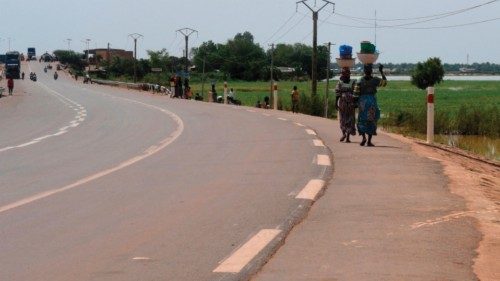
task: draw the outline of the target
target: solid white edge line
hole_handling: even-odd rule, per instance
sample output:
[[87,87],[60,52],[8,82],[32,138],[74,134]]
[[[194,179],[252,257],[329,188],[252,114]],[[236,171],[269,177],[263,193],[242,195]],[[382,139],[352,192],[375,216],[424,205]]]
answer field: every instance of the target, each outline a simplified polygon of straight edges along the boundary
[[[166,114],[173,119],[176,124],[178,125],[175,131],[166,138],[160,142],[157,148],[125,161],[112,168],[105,170],[79,180],[63,187],[54,189],[39,193],[34,195],[0,207],[0,213],[2,213],[21,206],[26,205],[45,198],[77,187],[84,184],[108,175],[138,162],[160,151],[176,140],[182,133],[184,129],[184,125],[182,119],[174,113],[167,110]],[[160,109],[159,107],[137,101],[122,98],[122,99],[131,101],[151,108]],[[164,112],[166,111],[160,110]]]
[[302,190],[295,198],[298,199],[305,199],[312,200],[314,201],[317,195],[318,194],[325,183],[325,181],[318,179],[312,179],[314,180],[310,180],[307,184]]
[[283,231],[276,229],[262,229],[248,241],[237,250],[229,257],[222,262],[213,272],[220,273],[238,273],[256,256],[276,237]]

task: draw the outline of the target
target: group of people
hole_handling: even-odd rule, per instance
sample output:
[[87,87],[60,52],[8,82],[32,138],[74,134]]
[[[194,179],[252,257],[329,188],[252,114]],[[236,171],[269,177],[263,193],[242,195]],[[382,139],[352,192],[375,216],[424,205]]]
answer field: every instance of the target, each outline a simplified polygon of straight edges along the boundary
[[[379,65],[379,71],[382,78],[373,76],[373,64],[364,64],[364,75],[357,81],[352,80],[350,76],[350,68],[342,68],[340,79],[337,84],[335,89],[336,95],[336,107],[339,112],[339,118],[342,135],[340,141],[350,142],[350,136],[356,135],[356,126],[358,132],[362,137],[361,146],[375,146],[372,142],[372,137],[377,134],[377,123],[380,118],[380,110],[378,106],[376,96],[377,88],[386,86],[387,80],[383,72],[383,65]],[[358,117],[356,123],[355,108],[358,108]]]
[[183,85],[181,76],[174,76],[170,77],[170,83],[171,89],[173,89],[171,92],[171,97],[174,98],[178,98],[191,99],[193,95],[192,96],[192,91],[190,86],[189,83],[189,79],[185,78],[184,81],[184,85]]

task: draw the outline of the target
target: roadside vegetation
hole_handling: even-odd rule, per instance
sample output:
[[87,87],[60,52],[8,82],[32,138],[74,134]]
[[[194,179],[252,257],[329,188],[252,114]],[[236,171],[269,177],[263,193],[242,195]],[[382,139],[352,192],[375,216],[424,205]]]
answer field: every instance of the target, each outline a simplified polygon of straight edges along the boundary
[[[204,99],[208,101],[208,92],[214,82],[218,95],[223,95],[223,82],[228,81],[228,87],[234,89],[237,99],[247,106],[254,106],[258,101],[263,102],[265,97],[271,95],[270,72],[271,52],[254,42],[253,34],[247,32],[237,34],[224,43],[204,42],[197,48],[192,48],[190,54],[191,70],[189,75],[190,83],[193,93],[203,94]],[[500,82],[460,81],[445,81],[435,86],[435,133],[445,135],[480,136],[495,140],[493,151],[498,151],[498,139],[500,135]],[[306,45],[299,44],[279,44],[275,45],[273,76],[278,83],[279,92],[278,107],[282,110],[291,110],[290,92],[295,84],[301,94],[299,109],[301,113],[319,116],[324,116],[325,82],[318,83],[318,94],[312,98],[310,93],[311,85],[310,79],[312,47]],[[390,81],[388,87],[380,89],[377,95],[382,114],[380,125],[391,131],[418,136],[426,133],[426,92],[413,86],[410,82]],[[171,56],[166,49],[156,51],[148,50],[148,58],[138,60],[136,64],[138,82],[157,84],[169,87],[169,79],[174,74],[185,76],[186,58]],[[91,75],[95,78],[129,82],[134,80],[134,60],[115,57],[109,62],[97,56],[91,63],[101,70]],[[72,72],[81,75],[86,65],[84,54],[60,50],[54,52],[61,62],[69,65]],[[500,74],[500,65],[487,63],[467,65],[457,64],[443,64],[444,73],[458,72],[461,67],[471,67],[483,74]],[[318,76],[323,82],[326,77],[327,51],[325,46],[318,46]],[[388,64],[384,66],[395,74],[408,75],[418,68],[417,64]],[[334,103],[335,74],[331,73],[328,109],[328,118],[336,118]],[[161,68],[163,72],[152,72],[152,68]],[[286,67],[287,71],[281,70],[277,67]]]

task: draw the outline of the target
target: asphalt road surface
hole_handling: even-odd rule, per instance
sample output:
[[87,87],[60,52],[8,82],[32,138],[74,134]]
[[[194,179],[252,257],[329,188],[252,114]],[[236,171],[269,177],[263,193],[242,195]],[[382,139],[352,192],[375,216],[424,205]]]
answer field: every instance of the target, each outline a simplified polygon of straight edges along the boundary
[[[323,179],[328,173],[329,161],[327,149],[312,141],[316,137],[299,124],[253,112],[248,108],[216,105],[137,93],[128,90],[83,84],[61,74],[56,82],[52,77],[53,71],[42,72],[43,63],[32,62],[22,66],[28,77],[30,69],[38,74],[38,82],[16,80],[14,96],[0,98],[0,280],[221,280],[235,278],[234,267],[244,270],[250,267],[229,258],[250,240],[257,243],[247,247],[259,249],[259,237],[268,242],[283,234],[289,226],[291,213],[300,213],[309,200],[295,198],[311,179]],[[223,267],[227,258],[233,267]]]

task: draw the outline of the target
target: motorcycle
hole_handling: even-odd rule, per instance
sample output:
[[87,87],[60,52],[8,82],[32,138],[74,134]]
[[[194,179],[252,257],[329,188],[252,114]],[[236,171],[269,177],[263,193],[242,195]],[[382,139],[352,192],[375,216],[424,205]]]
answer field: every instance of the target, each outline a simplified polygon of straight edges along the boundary
[[45,67],[44,70],[45,73],[47,73],[47,67]]
[[57,80],[58,76],[58,74],[56,71],[54,74],[54,80]]

